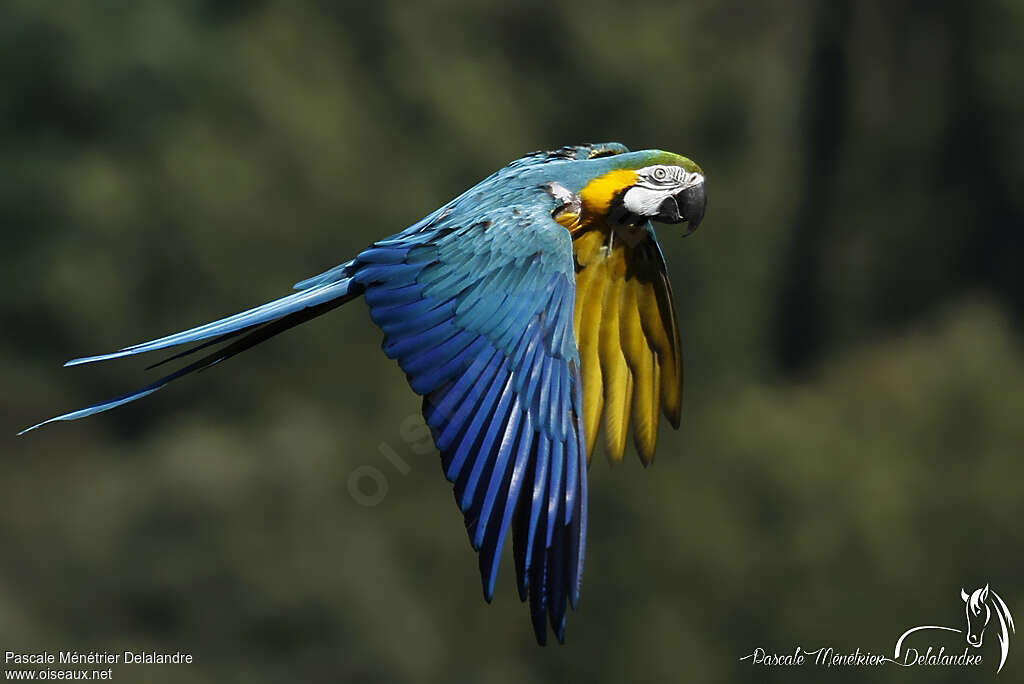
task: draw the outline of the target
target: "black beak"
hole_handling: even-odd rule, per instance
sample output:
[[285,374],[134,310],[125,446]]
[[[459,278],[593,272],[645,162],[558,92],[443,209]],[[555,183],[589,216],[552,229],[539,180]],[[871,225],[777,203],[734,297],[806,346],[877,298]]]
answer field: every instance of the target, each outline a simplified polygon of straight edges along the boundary
[[707,203],[705,189],[705,182],[700,183],[689,187],[672,196],[668,197],[661,203],[656,220],[663,223],[679,223],[684,221],[688,223],[690,232],[696,229],[703,219]]
[[682,218],[688,223],[691,231],[695,230],[703,220],[707,204],[705,188],[705,182],[703,181],[698,184],[690,187],[680,193],[676,197],[681,210]]

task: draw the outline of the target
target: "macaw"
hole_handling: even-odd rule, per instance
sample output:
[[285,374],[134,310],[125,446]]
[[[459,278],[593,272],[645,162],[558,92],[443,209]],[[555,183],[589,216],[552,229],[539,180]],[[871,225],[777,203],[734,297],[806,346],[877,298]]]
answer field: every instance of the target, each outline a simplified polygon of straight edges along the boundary
[[485,600],[492,601],[502,550],[510,527],[519,597],[528,603],[537,642],[546,643],[548,621],[559,642],[564,642],[567,603],[576,610],[583,572],[587,514],[587,472],[601,426],[608,458],[622,461],[631,422],[634,445],[644,466],[653,461],[661,411],[675,429],[679,427],[683,370],[678,329],[666,264],[651,222],[685,223],[685,235],[697,228],[706,211],[705,174],[691,159],[656,149],[632,152],[619,143],[603,143],[533,153],[516,160],[403,231],[372,244],[353,259],[294,285],[297,292],[220,320],[110,353],[71,360],[65,366],[104,361],[199,342],[171,360],[223,343],[220,348],[134,392],[39,423],[80,419],[139,399],[192,372],[212,366],[282,332],[362,296],[373,321],[384,332],[383,351],[403,368],[412,390],[423,397],[422,408],[478,558]]

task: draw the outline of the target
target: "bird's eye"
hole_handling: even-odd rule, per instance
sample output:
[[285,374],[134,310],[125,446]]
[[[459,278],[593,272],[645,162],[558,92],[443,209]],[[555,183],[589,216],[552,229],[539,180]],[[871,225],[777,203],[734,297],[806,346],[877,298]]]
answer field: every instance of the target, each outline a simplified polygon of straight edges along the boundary
[[653,170],[652,175],[653,178],[658,181],[664,181],[667,176],[667,170],[661,167],[658,167]]

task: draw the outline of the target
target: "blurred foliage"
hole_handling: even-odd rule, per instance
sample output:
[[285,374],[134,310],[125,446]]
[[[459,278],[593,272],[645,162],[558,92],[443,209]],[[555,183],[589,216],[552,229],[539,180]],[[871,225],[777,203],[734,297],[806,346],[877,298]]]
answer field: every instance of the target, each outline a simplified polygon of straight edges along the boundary
[[[191,650],[197,666],[115,668],[115,678],[152,681],[451,681],[596,680],[789,681],[797,672],[755,670],[737,659],[757,646],[786,653],[797,644],[884,650],[906,626],[961,617],[958,589],[991,582],[1018,613],[1021,609],[1024,368],[1020,336],[1024,210],[1023,6],[1019,1],[939,2],[573,2],[465,3],[201,2],[61,3],[9,0],[0,7],[1,268],[0,371],[6,377],[0,443],[0,644],[7,649]],[[672,150],[696,159],[709,174],[710,211],[702,229],[685,243],[671,227],[659,229],[676,291],[688,366],[683,430],[664,432],[655,466],[592,469],[591,533],[584,595],[564,648],[537,649],[505,568],[494,606],[481,602],[476,564],[434,455],[416,439],[418,402],[378,348],[379,336],[357,303],[137,405],[16,440],[16,429],[139,384],[139,362],[61,370],[61,360],[149,338],[264,301],[417,219],[501,165],[533,149],[601,139]],[[388,490],[379,506],[361,507],[349,491],[350,475],[365,464],[384,472]],[[900,670],[899,681],[962,681],[964,672]],[[829,670],[828,681],[860,681],[862,671]],[[1014,647],[1004,677],[1024,667]],[[410,471],[396,469],[386,454],[397,453]]]

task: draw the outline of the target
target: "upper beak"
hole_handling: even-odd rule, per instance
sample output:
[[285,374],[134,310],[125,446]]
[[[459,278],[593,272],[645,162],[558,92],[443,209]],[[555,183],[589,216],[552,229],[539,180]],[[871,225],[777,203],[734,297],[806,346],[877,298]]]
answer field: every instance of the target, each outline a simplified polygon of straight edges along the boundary
[[688,223],[691,232],[697,228],[702,221],[705,214],[707,202],[705,187],[705,183],[702,179],[698,184],[693,185],[676,195],[677,200],[682,218]]
[[689,233],[697,228],[703,219],[707,203],[705,189],[705,181],[701,181],[682,190],[676,194],[665,199],[659,208],[659,212],[656,220],[665,223],[677,223],[685,221],[689,224]]

